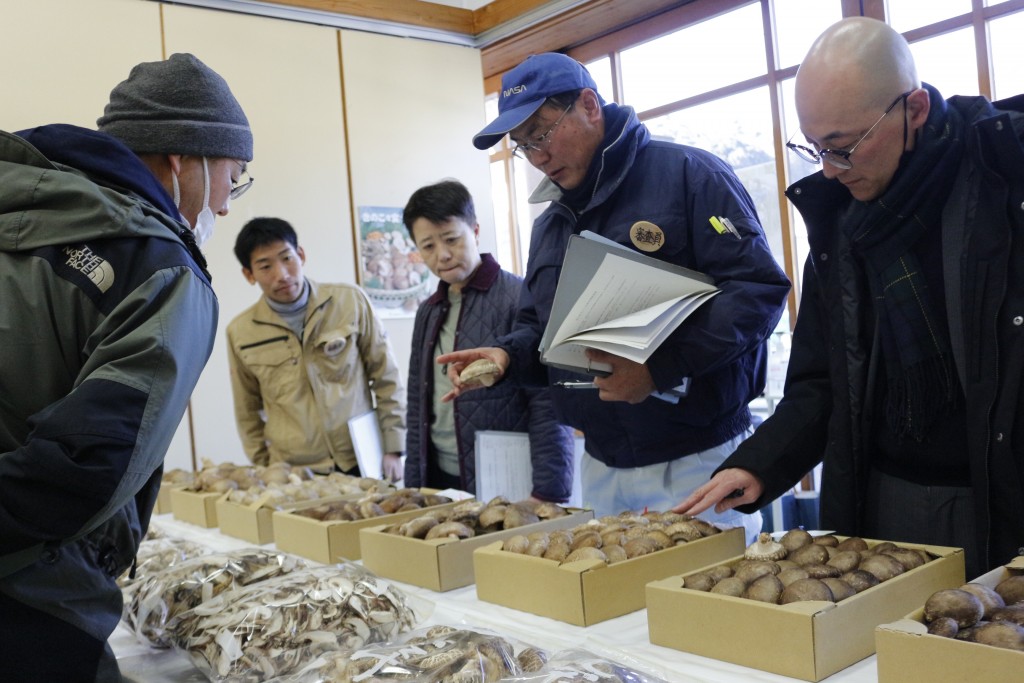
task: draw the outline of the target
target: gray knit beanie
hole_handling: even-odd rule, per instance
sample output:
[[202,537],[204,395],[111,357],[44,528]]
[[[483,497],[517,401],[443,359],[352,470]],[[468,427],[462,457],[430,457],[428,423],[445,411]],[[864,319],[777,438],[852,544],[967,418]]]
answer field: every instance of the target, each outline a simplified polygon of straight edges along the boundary
[[99,130],[119,139],[136,153],[181,154],[210,157],[221,157],[250,161],[253,157],[253,139],[247,118],[224,79],[192,54],[176,53],[165,61],[141,63],[132,69],[128,78],[113,89],[103,115],[97,122]]

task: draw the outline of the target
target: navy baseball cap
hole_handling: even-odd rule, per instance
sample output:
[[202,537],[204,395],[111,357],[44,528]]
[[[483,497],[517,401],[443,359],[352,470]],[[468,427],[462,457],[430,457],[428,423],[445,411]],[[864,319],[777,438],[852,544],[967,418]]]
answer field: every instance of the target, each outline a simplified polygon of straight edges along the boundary
[[510,131],[521,125],[550,97],[561,93],[588,88],[597,92],[597,86],[586,68],[573,58],[557,53],[544,53],[530,56],[503,76],[498,105],[499,116],[473,137],[473,143],[476,148],[484,150],[496,144]]

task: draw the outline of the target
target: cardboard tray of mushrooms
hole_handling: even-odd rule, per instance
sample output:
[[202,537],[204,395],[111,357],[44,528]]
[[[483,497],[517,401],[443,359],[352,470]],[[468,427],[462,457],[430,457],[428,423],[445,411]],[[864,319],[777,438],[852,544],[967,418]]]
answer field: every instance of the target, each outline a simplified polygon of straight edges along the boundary
[[[937,590],[961,585],[964,580],[963,549],[824,535],[814,537],[802,530],[791,530],[778,543],[765,534],[742,555],[695,571],[649,583],[646,590],[650,641],[655,644],[800,679],[816,682],[874,653],[874,627],[904,615]],[[700,614],[700,619],[687,619],[687,615]]]

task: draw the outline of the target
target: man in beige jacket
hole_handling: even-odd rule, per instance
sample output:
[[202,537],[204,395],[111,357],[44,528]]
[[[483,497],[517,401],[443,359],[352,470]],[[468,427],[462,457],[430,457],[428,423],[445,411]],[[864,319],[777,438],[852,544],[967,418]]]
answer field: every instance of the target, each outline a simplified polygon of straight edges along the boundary
[[248,222],[238,234],[234,250],[249,284],[258,284],[264,294],[258,302],[235,318],[227,330],[236,419],[245,451],[256,465],[279,461],[318,468],[334,468],[355,475],[359,470],[347,425],[348,419],[375,409],[382,434],[384,452],[383,473],[388,480],[402,479],[401,456],[405,440],[406,395],[389,341],[365,294],[358,287],[345,284],[318,284],[303,276],[305,254],[290,223],[278,218],[257,218]]

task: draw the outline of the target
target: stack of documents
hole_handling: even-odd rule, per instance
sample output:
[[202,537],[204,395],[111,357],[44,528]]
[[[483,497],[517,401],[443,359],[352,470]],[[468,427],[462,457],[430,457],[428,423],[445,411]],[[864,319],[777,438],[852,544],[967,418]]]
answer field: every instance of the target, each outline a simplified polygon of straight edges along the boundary
[[599,375],[611,369],[592,362],[584,355],[587,348],[597,349],[644,364],[662,342],[694,311],[720,291],[706,275],[656,259],[590,233],[570,237],[548,324],[540,345],[541,359],[545,364],[577,372]]

